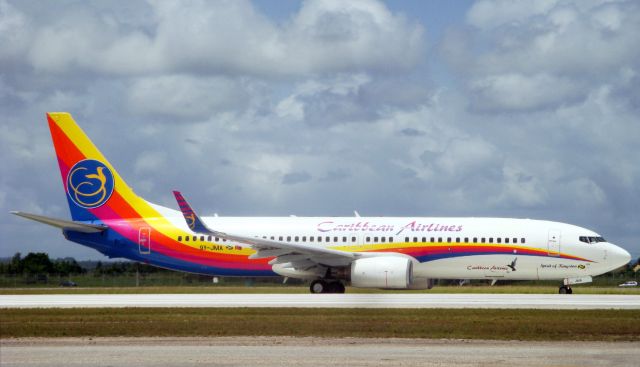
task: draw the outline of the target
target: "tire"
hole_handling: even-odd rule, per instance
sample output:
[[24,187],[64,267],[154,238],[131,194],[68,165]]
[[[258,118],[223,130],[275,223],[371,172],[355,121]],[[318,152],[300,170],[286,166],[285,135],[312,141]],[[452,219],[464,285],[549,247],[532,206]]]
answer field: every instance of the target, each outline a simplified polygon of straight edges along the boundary
[[559,286],[559,294],[568,294],[569,290],[565,286],[561,286],[560,288]]
[[310,287],[310,292],[316,294],[322,293],[326,293],[328,289],[327,283],[325,281],[321,280],[315,280],[311,282]]

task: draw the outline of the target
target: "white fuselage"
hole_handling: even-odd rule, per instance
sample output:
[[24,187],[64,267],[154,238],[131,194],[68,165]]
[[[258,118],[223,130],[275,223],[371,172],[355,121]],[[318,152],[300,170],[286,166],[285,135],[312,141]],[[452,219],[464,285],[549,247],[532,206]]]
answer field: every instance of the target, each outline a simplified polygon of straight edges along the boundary
[[[595,232],[578,226],[556,222],[537,220],[501,218],[376,217],[205,217],[206,224],[220,231],[290,243],[297,243],[352,252],[367,253],[386,253],[396,255],[409,256],[415,259],[413,273],[414,277],[446,279],[510,279],[531,280],[558,279],[598,275],[622,266],[630,260],[630,255],[623,249],[605,241]],[[189,231],[181,217],[171,216],[175,225]],[[580,237],[599,241],[580,241]]]

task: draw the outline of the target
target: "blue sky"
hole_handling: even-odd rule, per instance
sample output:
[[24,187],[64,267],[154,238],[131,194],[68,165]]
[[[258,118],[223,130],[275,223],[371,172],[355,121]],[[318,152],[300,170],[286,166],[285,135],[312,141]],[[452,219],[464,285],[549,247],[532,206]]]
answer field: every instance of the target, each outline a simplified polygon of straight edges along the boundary
[[[70,111],[133,188],[147,200],[175,208],[171,189],[181,189],[204,214],[239,215],[351,215],[355,208],[363,215],[410,216],[491,216],[550,219],[588,227],[640,257],[640,188],[639,148],[640,126],[640,4],[633,1],[320,1],[194,1],[190,2],[0,1],[0,156],[4,165],[0,181],[0,211],[20,210],[64,218],[69,214],[44,117],[45,111]],[[0,217],[0,256],[12,256],[15,252],[46,251],[55,257],[73,256],[79,259],[102,259],[99,253],[65,241],[57,231],[7,214]]]

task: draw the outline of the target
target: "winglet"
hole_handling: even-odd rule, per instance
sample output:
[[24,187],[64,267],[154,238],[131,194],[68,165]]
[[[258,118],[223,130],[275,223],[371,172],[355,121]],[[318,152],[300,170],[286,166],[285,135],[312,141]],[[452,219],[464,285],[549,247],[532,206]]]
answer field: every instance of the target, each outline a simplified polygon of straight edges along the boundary
[[210,230],[193,210],[189,204],[180,192],[174,190],[173,193],[187,224],[191,230],[197,233],[211,234],[215,234],[219,232]]

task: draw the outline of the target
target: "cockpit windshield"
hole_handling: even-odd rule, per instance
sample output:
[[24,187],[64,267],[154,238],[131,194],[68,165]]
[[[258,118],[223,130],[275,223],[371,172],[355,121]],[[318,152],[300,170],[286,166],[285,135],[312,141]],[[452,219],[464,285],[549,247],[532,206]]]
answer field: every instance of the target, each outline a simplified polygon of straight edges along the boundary
[[584,236],[580,236],[579,239],[582,242],[587,243],[591,243],[606,242],[606,240],[602,237]]

